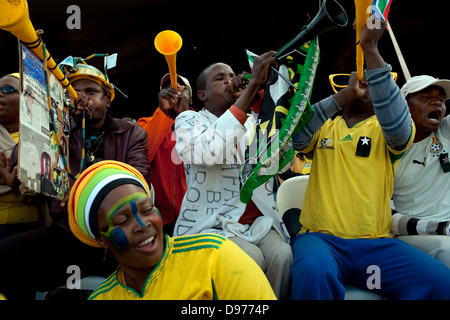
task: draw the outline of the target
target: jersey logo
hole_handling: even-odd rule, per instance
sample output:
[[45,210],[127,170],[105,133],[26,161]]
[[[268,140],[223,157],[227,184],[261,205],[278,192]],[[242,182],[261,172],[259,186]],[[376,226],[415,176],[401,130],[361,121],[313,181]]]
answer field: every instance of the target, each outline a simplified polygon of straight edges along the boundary
[[353,139],[349,133],[348,135],[344,137],[344,138],[340,140],[341,142],[348,141],[352,141]]
[[360,137],[358,143],[356,152],[356,156],[365,157],[369,157],[371,148],[371,138],[370,138],[366,136],[362,136],[364,137]]
[[423,162],[417,160],[413,160],[412,163],[415,164],[419,164],[424,166],[425,168],[425,163],[426,157],[425,157]]
[[450,172],[450,167],[449,154],[447,153],[442,153],[439,158],[440,159],[440,163],[442,168],[444,172],[445,173]]
[[441,153],[443,146],[441,142],[435,137],[433,137],[431,146],[430,147],[430,153],[434,154],[435,155]]
[[334,150],[334,140],[332,139],[323,138],[320,143],[320,147],[319,145],[318,149],[327,149]]

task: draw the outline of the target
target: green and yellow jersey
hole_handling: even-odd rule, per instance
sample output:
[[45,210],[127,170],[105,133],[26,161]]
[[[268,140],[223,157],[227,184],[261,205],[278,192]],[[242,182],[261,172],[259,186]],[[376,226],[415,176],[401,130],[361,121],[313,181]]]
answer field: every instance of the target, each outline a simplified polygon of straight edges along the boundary
[[148,276],[142,292],[138,292],[127,286],[122,268],[120,268],[104,281],[90,296],[89,300],[215,300],[262,300],[277,299],[264,273],[254,261],[233,242],[219,235],[213,234],[199,234],[187,236],[173,237],[166,236],[163,257]]
[[408,143],[403,150],[394,150],[387,144],[376,116],[371,117],[356,124],[352,127],[348,127],[341,115],[332,120],[330,118],[314,136],[309,145],[301,152],[306,153],[313,153],[313,162],[300,220],[302,227],[300,233],[311,232],[322,232],[345,238],[373,238],[390,237],[391,215],[390,200],[392,196],[394,174],[399,161],[411,144],[414,138],[414,128]]

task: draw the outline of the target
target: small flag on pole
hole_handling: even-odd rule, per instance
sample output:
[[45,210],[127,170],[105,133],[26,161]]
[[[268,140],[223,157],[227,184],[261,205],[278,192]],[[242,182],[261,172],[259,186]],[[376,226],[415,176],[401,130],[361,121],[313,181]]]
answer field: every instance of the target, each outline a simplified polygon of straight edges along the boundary
[[372,4],[372,11],[376,16],[376,17],[387,21],[388,16],[391,3],[392,3],[392,0],[374,0]]
[[111,69],[115,67],[117,62],[117,57],[118,55],[119,54],[115,53],[111,55],[105,55],[104,60],[104,64],[105,69]]

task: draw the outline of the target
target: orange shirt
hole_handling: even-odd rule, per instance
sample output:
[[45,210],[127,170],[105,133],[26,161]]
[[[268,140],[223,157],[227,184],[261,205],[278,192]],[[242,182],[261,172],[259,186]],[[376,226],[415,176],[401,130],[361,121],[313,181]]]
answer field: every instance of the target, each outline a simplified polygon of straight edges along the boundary
[[151,183],[155,192],[155,205],[159,210],[162,216],[163,224],[171,223],[175,223],[179,214],[182,201],[187,188],[186,185],[186,179],[184,167],[175,150],[176,141],[172,129],[172,127],[175,121],[170,117],[165,115],[161,109],[157,108],[152,117],[142,118],[137,121],[137,124],[143,128],[147,133],[148,137],[148,157],[152,167],[152,172]]

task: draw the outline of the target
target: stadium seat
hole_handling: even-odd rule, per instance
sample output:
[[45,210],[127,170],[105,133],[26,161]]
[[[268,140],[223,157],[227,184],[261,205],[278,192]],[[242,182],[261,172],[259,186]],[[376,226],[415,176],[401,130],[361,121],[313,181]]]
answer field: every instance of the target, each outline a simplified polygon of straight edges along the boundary
[[[303,175],[301,176],[293,177],[286,180],[279,186],[276,197],[276,207],[280,215],[286,226],[291,238],[295,237],[298,233],[301,227],[299,220],[300,215],[304,199],[304,196],[310,175]],[[362,290],[346,283],[345,288],[345,300],[382,300],[382,297],[374,293],[367,290]]]

